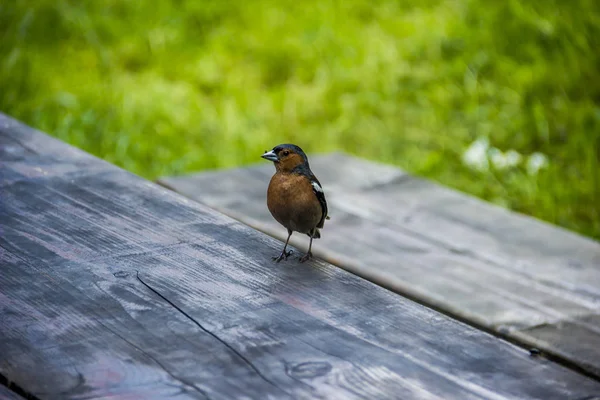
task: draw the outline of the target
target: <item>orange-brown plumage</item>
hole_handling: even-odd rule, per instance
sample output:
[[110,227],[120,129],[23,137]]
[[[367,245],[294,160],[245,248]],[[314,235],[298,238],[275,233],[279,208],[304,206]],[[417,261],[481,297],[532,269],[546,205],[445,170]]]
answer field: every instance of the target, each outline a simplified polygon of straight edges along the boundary
[[274,162],[276,171],[270,181],[267,191],[267,206],[273,217],[288,230],[288,236],[283,251],[278,257],[274,257],[277,262],[288,257],[291,252],[286,252],[287,245],[293,231],[306,234],[311,238],[307,254],[300,259],[305,262],[311,255],[312,240],[320,237],[319,229],[324,227],[324,220],[328,218],[327,204],[320,183],[311,171],[305,153],[297,146],[289,144],[275,146],[271,151],[265,153],[262,157]]
[[323,211],[321,206],[313,191],[310,181],[301,175],[290,173],[284,173],[280,172],[273,175],[268,188],[267,195],[267,202],[268,208],[275,219],[282,225],[290,230],[305,234],[311,233],[317,226],[321,220]]

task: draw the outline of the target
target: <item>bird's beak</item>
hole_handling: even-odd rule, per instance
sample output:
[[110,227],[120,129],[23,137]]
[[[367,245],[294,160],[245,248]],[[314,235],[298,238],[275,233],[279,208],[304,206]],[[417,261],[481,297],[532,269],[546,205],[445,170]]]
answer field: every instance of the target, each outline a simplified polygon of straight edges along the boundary
[[265,152],[261,157],[267,160],[269,160],[275,162],[279,161],[277,154],[272,150],[271,151]]

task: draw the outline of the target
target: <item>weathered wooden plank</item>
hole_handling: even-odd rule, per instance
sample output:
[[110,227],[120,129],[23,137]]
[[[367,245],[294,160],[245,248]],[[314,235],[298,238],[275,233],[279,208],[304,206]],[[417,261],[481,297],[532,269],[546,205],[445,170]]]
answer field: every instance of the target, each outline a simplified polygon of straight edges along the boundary
[[1,385],[0,386],[0,400],[25,400],[25,399],[16,393],[5,386]]
[[[341,154],[310,156],[312,168],[323,184],[328,199],[331,218],[326,224],[321,239],[313,243],[314,254],[381,285],[469,321],[549,352],[600,376],[600,346],[593,346],[600,338],[600,243],[531,218],[508,211],[466,195],[411,176],[399,169]],[[271,217],[266,207],[266,188],[274,167],[264,162],[245,168],[209,172],[161,179],[160,183],[190,198],[201,202],[282,240],[287,234]],[[306,249],[307,239],[293,235],[291,243]],[[577,332],[577,340],[570,336],[572,331],[549,328],[566,324]],[[582,315],[595,317],[583,320]]]
[[281,243],[203,205],[193,202],[65,145],[0,114],[0,170],[2,174],[0,308],[0,374],[39,398],[64,399],[118,398],[123,399],[347,398],[458,399],[579,399],[600,394],[600,383],[542,358],[530,357],[524,350],[426,308],[325,262],[273,264],[270,257],[279,251]]

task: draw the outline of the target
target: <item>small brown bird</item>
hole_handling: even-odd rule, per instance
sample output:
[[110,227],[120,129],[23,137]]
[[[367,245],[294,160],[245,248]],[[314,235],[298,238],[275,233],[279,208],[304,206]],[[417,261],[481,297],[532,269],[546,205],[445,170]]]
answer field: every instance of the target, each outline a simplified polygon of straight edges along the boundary
[[310,169],[307,156],[301,148],[292,144],[281,144],[264,153],[261,157],[274,163],[276,171],[270,181],[267,192],[267,206],[273,217],[282,225],[287,228],[288,236],[281,254],[272,258],[277,262],[287,258],[292,253],[286,251],[289,240],[293,232],[303,233],[310,237],[308,252],[300,258],[300,262],[307,261],[311,256],[312,240],[320,238],[320,229],[323,228],[325,219],[329,219],[327,204],[321,184]]

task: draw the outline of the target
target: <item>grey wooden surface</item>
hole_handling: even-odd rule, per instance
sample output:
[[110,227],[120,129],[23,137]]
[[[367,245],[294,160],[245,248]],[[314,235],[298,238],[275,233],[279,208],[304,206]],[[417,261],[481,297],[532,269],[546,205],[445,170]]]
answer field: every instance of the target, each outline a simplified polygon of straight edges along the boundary
[[6,387],[7,386],[0,385],[0,400],[24,400],[26,399],[22,397],[13,391]]
[[[322,183],[328,200],[331,220],[326,222],[321,239],[313,242],[313,254],[392,290],[523,343],[540,348],[595,375],[600,377],[600,243],[529,217],[508,211],[464,194],[412,176],[397,168],[338,153],[309,156],[312,169]],[[266,188],[275,168],[269,162],[259,162],[246,168],[214,171],[160,179],[160,183],[190,198],[208,205],[284,241],[287,233],[270,215],[266,206]],[[291,243],[305,250],[308,240],[300,235],[293,235]]]
[[317,399],[322,398],[341,399],[582,399],[600,395],[600,383],[543,358],[532,357],[522,349],[420,305],[325,262],[273,264],[271,256],[280,250],[280,242],[209,208],[92,157],[0,114],[0,176],[2,233],[0,237],[0,375],[41,399]]

